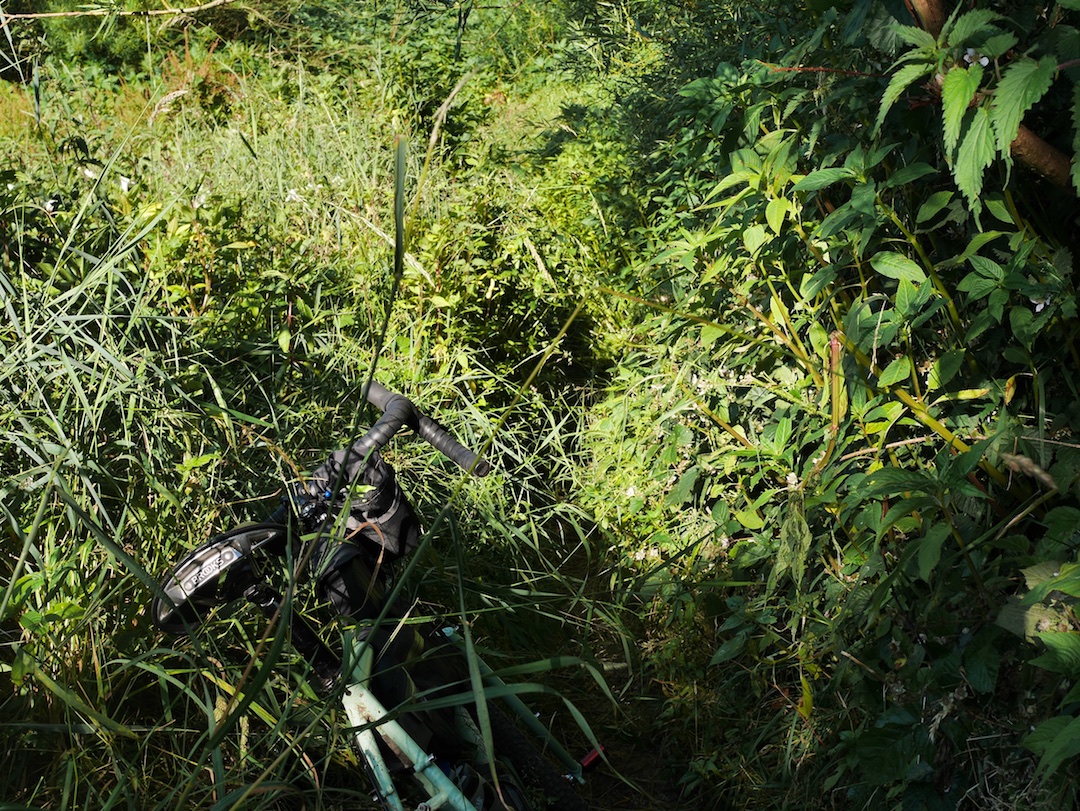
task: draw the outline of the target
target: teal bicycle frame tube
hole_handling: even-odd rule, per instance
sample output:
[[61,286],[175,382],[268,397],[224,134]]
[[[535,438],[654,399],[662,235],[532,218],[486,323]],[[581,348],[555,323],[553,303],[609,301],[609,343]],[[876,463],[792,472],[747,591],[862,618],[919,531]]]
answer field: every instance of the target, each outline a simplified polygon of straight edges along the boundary
[[429,792],[429,800],[417,807],[419,811],[433,811],[444,807],[457,811],[478,811],[434,761],[434,757],[423,750],[397,722],[387,718],[388,712],[366,686],[370,678],[374,654],[370,647],[361,641],[355,645],[362,652],[351,674],[352,678],[342,698],[343,706],[351,724],[356,728],[357,742],[381,797],[391,811],[406,811],[379,749],[374,730],[411,764],[415,775]]

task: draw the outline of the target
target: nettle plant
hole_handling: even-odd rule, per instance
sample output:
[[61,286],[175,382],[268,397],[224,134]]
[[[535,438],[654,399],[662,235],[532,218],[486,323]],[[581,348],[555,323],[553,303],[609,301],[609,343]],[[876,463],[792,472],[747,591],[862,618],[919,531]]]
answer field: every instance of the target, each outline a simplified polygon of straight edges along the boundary
[[1066,0],[1042,9],[1042,14],[1025,20],[1020,13],[1012,19],[990,9],[976,9],[963,13],[960,5],[938,31],[932,20],[921,26],[893,25],[893,33],[911,48],[894,63],[894,73],[882,99],[874,131],[879,132],[890,109],[911,86],[921,87],[927,98],[941,97],[942,149],[956,183],[976,217],[982,209],[981,195],[985,170],[999,158],[1011,172],[1014,157],[1059,185],[1071,184],[1080,190],[1080,163],[1074,163],[1027,125],[1024,118],[1039,104],[1043,118],[1052,118],[1058,131],[1065,114],[1071,118],[1073,152],[1080,150],[1080,97],[1075,80],[1080,72],[1080,32],[1069,23],[1080,2]]

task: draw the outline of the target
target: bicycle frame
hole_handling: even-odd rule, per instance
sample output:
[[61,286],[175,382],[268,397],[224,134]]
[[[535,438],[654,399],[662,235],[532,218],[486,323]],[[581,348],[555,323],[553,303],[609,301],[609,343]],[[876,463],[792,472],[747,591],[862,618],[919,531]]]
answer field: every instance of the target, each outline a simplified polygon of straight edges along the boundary
[[[352,644],[355,662],[341,702],[355,733],[357,746],[367,766],[372,781],[382,800],[391,811],[406,811],[378,744],[376,733],[411,766],[413,775],[428,793],[429,799],[417,806],[416,811],[432,811],[446,807],[454,811],[478,811],[435,762],[434,756],[425,751],[396,720],[388,718],[389,713],[367,687],[371,677],[374,658],[372,647],[359,639]],[[501,696],[508,706],[569,770],[567,776],[584,785],[581,764],[566,751],[521,700],[512,694]],[[494,674],[490,667],[477,657],[485,686],[505,686],[504,682]],[[461,645],[461,638],[449,627],[441,630],[453,643]]]

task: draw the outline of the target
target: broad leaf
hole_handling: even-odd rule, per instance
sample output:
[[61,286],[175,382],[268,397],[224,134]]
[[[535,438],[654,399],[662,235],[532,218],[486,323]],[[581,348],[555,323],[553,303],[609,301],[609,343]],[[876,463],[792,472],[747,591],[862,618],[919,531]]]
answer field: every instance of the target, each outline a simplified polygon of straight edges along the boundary
[[967,68],[954,68],[946,74],[942,86],[943,120],[944,141],[946,154],[951,160],[958,141],[964,117],[977,92],[983,77],[983,68],[977,64]]
[[889,365],[881,374],[878,381],[879,387],[885,388],[908,379],[911,371],[910,359],[905,356],[892,361]]
[[965,353],[963,349],[952,349],[947,351],[934,361],[928,376],[927,385],[928,390],[933,391],[946,385],[955,375],[963,364]]
[[793,187],[793,191],[817,191],[843,179],[851,179],[855,174],[848,168],[828,168],[815,171],[798,181]]
[[930,576],[940,560],[941,552],[944,541],[950,534],[951,528],[948,523],[938,523],[929,528],[924,537],[918,540],[918,559],[919,577],[925,582],[929,583]]
[[871,260],[871,264],[876,272],[886,277],[899,280],[903,279],[920,285],[928,277],[919,265],[913,261],[896,252],[882,252],[875,255]]
[[1043,631],[1038,633],[1038,637],[1047,646],[1047,652],[1031,660],[1029,664],[1074,678],[1080,676],[1080,633],[1069,631]]
[[1057,59],[1049,54],[1037,62],[1031,59],[1022,59],[1009,66],[995,91],[991,115],[999,151],[1007,156],[1011,144],[1015,140],[1024,115],[1049,89],[1056,71]]
[[957,186],[964,195],[972,212],[977,216],[982,207],[979,198],[982,189],[984,169],[993,161],[995,154],[995,146],[990,114],[984,107],[975,108],[973,119],[966,132],[958,150],[954,167],[954,175]]
[[906,64],[895,73],[883,95],[873,133],[877,135],[888,111],[907,87],[922,76],[929,74],[933,69],[933,65],[926,63]]
[[925,222],[931,219],[941,211],[952,199],[953,193],[949,191],[940,191],[934,193],[920,208],[916,217],[916,222],[920,224]]

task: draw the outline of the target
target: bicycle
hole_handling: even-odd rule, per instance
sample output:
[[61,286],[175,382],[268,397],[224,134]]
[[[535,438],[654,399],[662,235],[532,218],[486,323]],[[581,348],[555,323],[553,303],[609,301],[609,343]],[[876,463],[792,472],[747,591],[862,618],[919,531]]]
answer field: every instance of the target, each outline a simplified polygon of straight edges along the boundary
[[[490,467],[405,397],[371,381],[363,393],[383,414],[369,430],[348,448],[334,452],[266,522],[235,528],[190,551],[166,574],[151,607],[151,618],[160,629],[173,634],[190,634],[216,607],[244,598],[273,620],[290,614],[289,601],[271,584],[265,560],[289,559],[316,570],[316,590],[341,615],[353,621],[340,656],[328,646],[306,616],[295,612],[288,624],[292,647],[310,664],[309,680],[323,696],[340,698],[377,801],[388,811],[405,811],[409,791],[400,789],[394,775],[409,770],[423,796],[415,811],[449,808],[455,811],[585,811],[575,786],[584,785],[584,772],[602,757],[595,749],[580,761],[568,753],[512,690],[477,656],[475,660],[485,689],[499,696],[476,702],[474,691],[451,692],[471,684],[464,640],[446,623],[431,623],[419,628],[406,622],[406,607],[392,599],[394,564],[412,553],[419,536],[419,520],[380,452],[403,427],[409,427],[462,468],[481,477]],[[496,701],[519,720],[564,770],[558,771]]]

